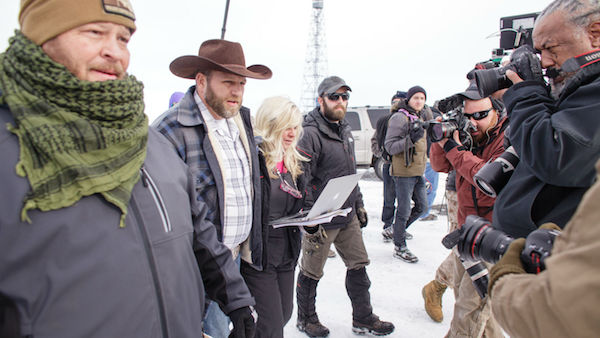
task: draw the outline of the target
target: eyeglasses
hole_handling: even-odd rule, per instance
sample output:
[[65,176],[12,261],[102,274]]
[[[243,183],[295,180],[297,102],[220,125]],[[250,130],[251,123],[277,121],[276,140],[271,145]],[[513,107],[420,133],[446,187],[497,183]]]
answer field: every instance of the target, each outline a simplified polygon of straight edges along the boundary
[[336,93],[328,94],[327,96],[329,100],[334,101],[339,101],[337,100],[341,97],[343,101],[347,101],[349,98],[349,93],[345,92],[343,93]]
[[465,113],[464,112],[464,116],[468,119],[472,118],[475,120],[479,120],[483,119],[487,117],[489,113],[493,108],[489,108],[491,109],[476,112],[471,114]]
[[301,193],[297,188],[292,186],[285,180],[283,178],[279,172],[278,173],[281,182],[280,185],[280,189],[285,192],[298,199],[302,198],[302,194]]

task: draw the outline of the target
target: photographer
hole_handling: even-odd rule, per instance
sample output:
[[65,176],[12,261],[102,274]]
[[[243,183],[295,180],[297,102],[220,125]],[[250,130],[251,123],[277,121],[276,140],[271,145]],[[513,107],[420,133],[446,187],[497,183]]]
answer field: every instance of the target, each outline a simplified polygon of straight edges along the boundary
[[[492,311],[498,322],[511,337],[596,337],[600,331],[600,311],[597,306],[600,302],[600,278],[600,264],[596,263],[600,252],[600,228],[597,223],[600,218],[600,174],[598,174],[595,183],[584,196],[576,212],[560,235],[555,239],[551,256],[545,260],[546,269],[537,275],[526,274],[519,256],[523,248],[524,239],[515,240],[501,260],[491,270],[489,297],[493,298]],[[596,171],[600,173],[600,160],[596,164]]]
[[[392,111],[398,111],[388,120],[388,129],[385,139],[385,150],[392,155],[391,175],[394,182],[397,201],[397,208],[393,225],[393,239],[395,247],[393,256],[409,263],[415,263],[419,260],[406,246],[406,228],[420,217],[426,210],[428,206],[425,182],[423,176],[427,160],[427,144],[425,132],[423,128],[414,124],[416,123],[432,119],[431,109],[425,104],[426,98],[426,92],[421,86],[413,86],[408,90],[406,99],[393,104]],[[411,210],[411,200],[415,202]]]
[[583,0],[577,2],[569,0],[558,0],[550,4],[539,16],[533,30],[534,45],[541,53],[541,65],[550,79],[551,93],[542,82],[520,77],[514,71],[507,71],[506,75],[514,84],[503,97],[512,126],[508,136],[520,159],[510,179],[498,196],[494,208],[493,223],[495,227],[514,237],[524,237],[544,222],[552,222],[563,228],[571,217],[585,192],[591,185],[594,179],[594,163],[600,155],[600,66],[598,51],[600,44],[600,6],[597,1]]
[[[494,159],[504,152],[504,130],[509,123],[502,113],[503,107],[500,101],[487,97],[481,97],[473,80],[466,91],[455,96],[463,99],[464,117],[469,119],[472,126],[470,134],[473,140],[471,150],[461,143],[458,130],[454,132],[451,138],[445,138],[432,145],[430,157],[432,168],[439,172],[448,172],[456,169],[456,186],[458,201],[458,224],[464,224],[467,215],[477,215],[491,220],[494,199],[475,188],[473,177],[486,162]],[[459,258],[453,252],[442,264],[436,273],[436,279],[423,288],[426,310],[431,315],[433,303],[440,304],[439,312],[441,312],[441,295],[444,284],[454,289],[455,299],[454,313],[448,334],[449,337],[463,336],[474,337],[503,337],[502,332],[491,316],[487,299],[480,298]],[[436,303],[431,302],[437,297]]]

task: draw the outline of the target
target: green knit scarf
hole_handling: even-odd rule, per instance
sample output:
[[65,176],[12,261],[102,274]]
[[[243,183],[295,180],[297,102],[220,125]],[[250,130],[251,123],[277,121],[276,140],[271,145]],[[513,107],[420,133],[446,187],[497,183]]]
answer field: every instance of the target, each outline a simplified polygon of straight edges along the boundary
[[0,104],[7,104],[17,124],[7,126],[9,130],[18,136],[20,147],[20,158],[15,173],[28,179],[31,189],[25,200],[21,215],[23,221],[32,222],[27,215],[28,210],[37,209],[44,211],[54,210],[73,205],[83,197],[98,193],[121,210],[120,226],[123,226],[132,189],[140,177],[139,172],[146,155],[148,124],[143,102],[143,84],[131,75],[122,80],[92,82],[79,80],[62,65],[55,62],[46,55],[40,47],[28,39],[20,32],[16,30],[5,53],[0,54]]

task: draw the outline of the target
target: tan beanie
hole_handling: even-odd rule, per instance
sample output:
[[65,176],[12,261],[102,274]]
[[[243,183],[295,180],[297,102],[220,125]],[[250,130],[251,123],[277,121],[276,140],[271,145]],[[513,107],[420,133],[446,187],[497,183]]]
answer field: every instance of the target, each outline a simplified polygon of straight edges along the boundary
[[110,22],[123,25],[135,31],[135,17],[129,0],[21,0],[21,6],[19,16],[19,21],[22,33],[36,44],[40,45],[62,33],[79,26],[93,22]]

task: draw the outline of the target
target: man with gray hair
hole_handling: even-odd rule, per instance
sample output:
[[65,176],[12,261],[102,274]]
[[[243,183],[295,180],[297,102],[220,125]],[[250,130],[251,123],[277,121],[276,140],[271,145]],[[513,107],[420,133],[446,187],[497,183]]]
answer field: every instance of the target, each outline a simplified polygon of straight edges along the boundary
[[543,223],[552,222],[565,229],[555,242],[551,257],[545,261],[547,270],[537,275],[525,275],[519,257],[524,245],[524,239],[516,240],[490,272],[489,293],[493,301],[492,312],[502,327],[513,337],[588,337],[598,335],[597,288],[597,275],[594,270],[597,253],[592,250],[596,247],[597,211],[597,189],[582,201],[582,196],[596,179],[594,165],[600,154],[600,45],[600,0],[558,0],[551,3],[539,16],[533,30],[534,45],[541,53],[541,64],[551,78],[552,95],[540,84],[522,80],[513,72],[506,73],[514,84],[503,96],[511,121],[510,140],[520,157],[520,162],[508,183],[501,192],[496,201],[494,217],[495,226],[516,237],[523,237]]
[[515,72],[507,71],[507,75],[514,84],[502,97],[512,126],[508,134],[510,142],[520,157],[520,161],[510,179],[498,196],[494,207],[493,226],[515,237],[524,237],[544,222],[553,222],[562,228],[572,216],[584,193],[594,182],[594,164],[600,154],[600,69],[600,2],[596,0],[557,0],[550,4],[537,19],[533,32],[534,47],[541,52],[541,65],[550,79],[551,91],[541,81],[523,81]]

